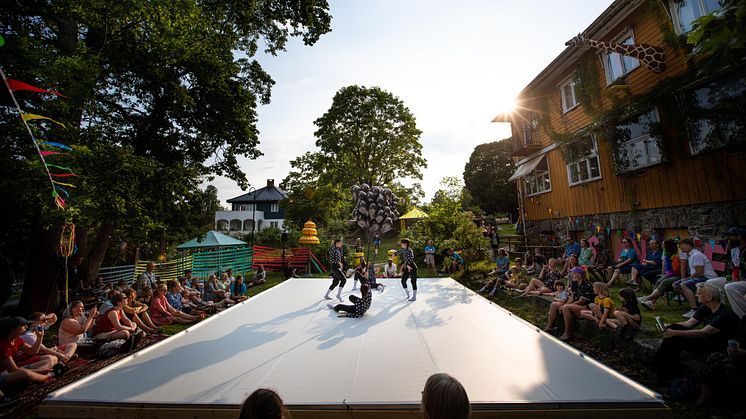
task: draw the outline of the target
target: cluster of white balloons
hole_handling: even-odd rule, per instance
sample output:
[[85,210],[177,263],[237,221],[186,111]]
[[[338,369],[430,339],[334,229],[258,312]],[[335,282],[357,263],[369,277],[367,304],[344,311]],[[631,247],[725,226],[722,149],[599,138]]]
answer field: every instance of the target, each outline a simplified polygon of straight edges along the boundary
[[377,186],[370,186],[366,184],[352,186],[351,190],[353,199],[356,205],[353,211],[353,217],[361,228],[373,234],[384,234],[392,229],[394,225],[394,221],[400,216],[396,209],[399,199],[390,189]]

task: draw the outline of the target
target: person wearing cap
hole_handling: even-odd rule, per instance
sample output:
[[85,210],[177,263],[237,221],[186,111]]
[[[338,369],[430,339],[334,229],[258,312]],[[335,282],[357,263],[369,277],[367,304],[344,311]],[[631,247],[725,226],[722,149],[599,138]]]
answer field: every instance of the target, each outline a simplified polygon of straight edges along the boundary
[[[33,346],[26,343],[21,337],[33,322],[21,317],[13,317],[2,322],[0,326],[0,373],[6,371],[9,373],[17,372],[21,367],[40,374],[47,374],[58,361],[57,357],[53,355],[38,355],[43,340],[44,332],[41,328],[35,331],[37,339]],[[20,355],[25,355],[29,357],[22,360],[18,360]]]
[[690,305],[690,310],[681,317],[688,318],[692,317],[697,310],[697,302],[695,294],[696,288],[696,284],[704,282],[718,277],[709,259],[702,252],[695,248],[694,241],[690,238],[684,238],[679,243],[679,247],[682,252],[686,254],[689,268],[688,276],[674,282],[673,287],[674,291],[685,297]]

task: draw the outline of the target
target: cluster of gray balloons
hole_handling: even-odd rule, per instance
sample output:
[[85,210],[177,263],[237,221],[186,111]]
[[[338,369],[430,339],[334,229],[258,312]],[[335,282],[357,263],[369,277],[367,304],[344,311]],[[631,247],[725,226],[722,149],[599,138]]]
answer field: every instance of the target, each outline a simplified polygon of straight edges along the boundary
[[396,209],[399,199],[390,189],[377,186],[370,186],[366,184],[352,186],[351,190],[353,199],[356,205],[353,211],[353,217],[358,225],[364,230],[372,234],[384,234],[392,229],[394,225],[394,221],[398,219],[399,214]]

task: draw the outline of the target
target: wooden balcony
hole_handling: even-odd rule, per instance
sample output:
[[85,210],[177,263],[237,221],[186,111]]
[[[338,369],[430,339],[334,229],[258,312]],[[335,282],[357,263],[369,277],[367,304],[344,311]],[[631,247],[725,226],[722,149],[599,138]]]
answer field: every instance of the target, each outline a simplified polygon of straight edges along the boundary
[[538,128],[532,128],[524,127],[521,133],[514,139],[514,146],[512,154],[513,157],[520,157],[527,156],[542,149],[542,146],[540,141]]

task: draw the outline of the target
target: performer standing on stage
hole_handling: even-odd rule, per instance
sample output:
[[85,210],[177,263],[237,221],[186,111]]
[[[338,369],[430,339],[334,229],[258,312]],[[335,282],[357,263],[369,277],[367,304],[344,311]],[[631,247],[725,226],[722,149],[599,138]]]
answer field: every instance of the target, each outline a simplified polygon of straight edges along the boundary
[[[417,266],[414,261],[414,254],[410,246],[410,241],[407,239],[402,239],[400,243],[402,249],[398,252],[401,270],[400,272],[401,276],[401,282],[409,301],[416,301],[417,287]],[[411,299],[407,285],[407,278],[411,278],[413,293]]]
[[346,278],[342,270],[343,265],[342,262],[342,243],[341,239],[336,239],[333,244],[328,253],[328,260],[330,264],[331,273],[333,278],[332,284],[323,298],[329,300],[333,299],[329,295],[338,285],[337,299],[341,302],[343,302],[341,295],[343,287],[346,283]]
[[351,317],[355,318],[362,317],[365,312],[370,308],[372,300],[372,295],[370,287],[366,282],[362,282],[360,289],[362,297],[358,297],[355,295],[350,295],[349,298],[353,304],[348,305],[342,304],[333,305],[331,304],[327,305],[329,308],[338,312],[342,311],[347,313],[347,317]]

